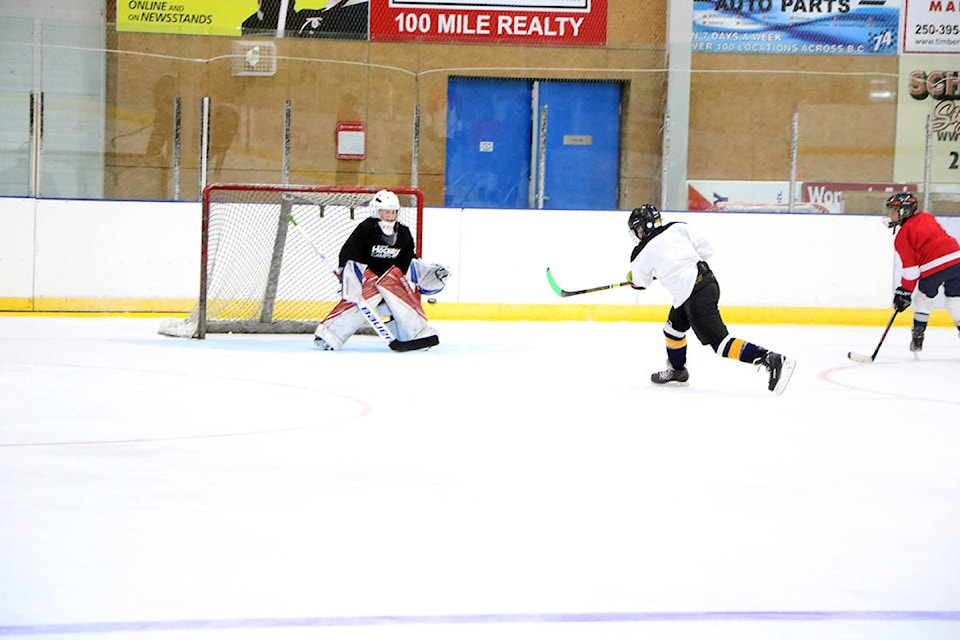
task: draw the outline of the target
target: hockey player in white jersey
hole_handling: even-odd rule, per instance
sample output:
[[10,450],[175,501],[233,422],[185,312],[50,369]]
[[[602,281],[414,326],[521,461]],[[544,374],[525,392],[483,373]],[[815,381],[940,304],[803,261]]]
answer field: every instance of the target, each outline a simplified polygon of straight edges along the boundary
[[373,197],[371,205],[375,215],[362,221],[353,231],[341,248],[337,275],[341,282],[342,299],[318,326],[315,332],[315,345],[326,350],[339,350],[348,338],[370,322],[378,322],[367,315],[372,309],[392,318],[385,326],[397,340],[406,345],[406,350],[428,348],[439,343],[436,331],[430,326],[416,290],[428,295],[436,294],[444,288],[449,272],[443,265],[425,263],[416,257],[414,240],[410,229],[398,221],[400,203],[396,194],[388,190],[380,190]]
[[647,289],[655,279],[672,295],[673,303],[663,330],[666,341],[667,369],[651,375],[653,384],[686,383],[689,378],[686,362],[687,349],[686,332],[692,328],[700,343],[710,346],[720,356],[763,367],[768,371],[768,390],[779,394],[784,391],[795,368],[795,361],[756,344],[731,336],[721,317],[718,307],[720,291],[718,283],[707,262],[713,254],[713,248],[707,239],[687,224],[680,222],[663,224],[659,210],[651,204],[645,204],[629,213],[628,226],[638,243],[631,252],[628,279],[634,289]]

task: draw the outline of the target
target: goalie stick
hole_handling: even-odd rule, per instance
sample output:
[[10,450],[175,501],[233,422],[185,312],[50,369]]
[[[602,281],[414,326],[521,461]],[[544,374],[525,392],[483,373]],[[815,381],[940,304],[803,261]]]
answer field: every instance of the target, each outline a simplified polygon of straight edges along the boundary
[[361,300],[360,302],[353,302],[361,312],[369,323],[381,338],[385,340],[391,350],[401,352],[412,351],[432,347],[439,344],[439,338],[435,335],[406,341],[402,341],[394,337],[373,310]]
[[[432,347],[440,343],[437,336],[429,336],[422,338],[404,341],[396,339],[372,309],[361,298],[357,301],[350,300],[358,309],[377,334],[386,342],[391,350],[399,352],[407,352]],[[287,213],[286,216],[288,221],[317,255],[332,274],[336,274],[336,270],[331,264],[329,260],[319,249],[301,228],[291,213]]]
[[578,295],[625,286],[631,283],[628,281],[588,288],[588,289],[570,291],[562,289],[556,282],[549,267],[546,270],[546,275],[548,282],[555,293],[561,297],[566,297]]
[[900,311],[895,309],[888,323],[872,355],[866,356],[868,355],[852,352],[848,352],[848,358],[856,362],[863,363],[873,363],[891,327]]

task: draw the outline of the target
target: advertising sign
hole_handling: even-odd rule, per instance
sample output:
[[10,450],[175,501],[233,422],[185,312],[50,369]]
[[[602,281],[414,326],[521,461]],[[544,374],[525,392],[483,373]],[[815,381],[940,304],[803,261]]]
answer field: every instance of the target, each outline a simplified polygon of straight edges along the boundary
[[[284,37],[353,39],[367,40],[368,0],[288,0],[285,4],[279,0],[161,0],[118,0],[117,9],[118,30],[125,31],[201,35],[277,37],[278,27]],[[287,11],[280,14],[285,5]]]
[[875,193],[883,194],[884,198],[893,193],[905,191],[917,192],[917,183],[884,183],[862,182],[824,182],[804,181],[801,186],[801,201],[815,203],[823,206],[832,213],[843,213],[845,209],[844,200],[844,194],[852,192]]
[[442,2],[418,0],[371,0],[370,40],[375,41],[409,41],[446,43],[602,46],[606,44],[607,0],[446,0]]
[[140,32],[240,36],[240,26],[244,19],[258,10],[256,0],[232,3],[203,0],[117,0],[117,28],[121,31],[136,31]]
[[956,54],[960,53],[960,2],[953,0],[905,0],[905,11],[903,46],[903,53],[947,53]]
[[781,54],[897,55],[899,47],[900,0],[694,0],[692,48],[696,52]]
[[283,36],[290,37],[357,39],[374,41],[579,46],[602,46],[606,44],[607,24],[607,0],[301,0],[287,2],[287,12],[281,17],[281,0],[117,0],[118,30],[125,31],[204,35],[243,36],[250,35],[275,36],[279,25],[283,25]]
[[[789,181],[754,181],[700,180],[687,182],[688,190],[688,209],[692,211],[743,212],[787,212],[791,210],[789,199],[790,187]],[[791,208],[795,212],[810,212],[825,213],[829,211],[827,207],[818,203],[800,202],[798,197]]]
[[[692,211],[785,212],[791,210],[788,199],[790,183],[786,181],[688,181],[688,209]],[[844,195],[854,192],[890,194],[901,191],[917,191],[918,184],[908,182],[888,183],[866,182],[830,182],[804,181],[796,184],[797,194],[791,211],[799,213],[845,213]]]
[[912,55],[904,54],[899,60],[896,148],[894,159],[894,179],[923,182],[926,163],[927,135],[926,131],[928,117],[931,125],[930,156],[930,182],[935,183],[960,184],[960,55]]

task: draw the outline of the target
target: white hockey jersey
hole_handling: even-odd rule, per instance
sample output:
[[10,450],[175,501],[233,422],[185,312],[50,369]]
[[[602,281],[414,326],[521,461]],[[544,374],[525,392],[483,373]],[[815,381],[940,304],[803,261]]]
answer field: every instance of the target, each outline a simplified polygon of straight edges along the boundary
[[697,262],[706,261],[715,253],[709,240],[685,223],[673,222],[655,230],[634,249],[630,265],[634,286],[648,288],[655,278],[672,295],[674,307],[680,307],[691,294],[698,275]]

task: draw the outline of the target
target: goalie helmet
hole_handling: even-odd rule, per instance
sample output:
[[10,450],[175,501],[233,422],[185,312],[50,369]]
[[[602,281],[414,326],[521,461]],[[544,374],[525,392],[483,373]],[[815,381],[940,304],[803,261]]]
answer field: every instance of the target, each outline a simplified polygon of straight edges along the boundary
[[907,219],[917,213],[918,207],[918,202],[916,198],[912,193],[906,192],[902,192],[893,195],[888,198],[886,202],[886,206],[888,217],[887,226],[890,228],[895,228],[900,225]]
[[630,230],[638,239],[642,239],[645,234],[662,225],[661,213],[656,207],[650,204],[645,204],[640,207],[635,209],[630,213],[628,221],[628,226]]
[[379,214],[380,211],[385,209],[398,211],[400,208],[400,204],[399,199],[396,194],[388,190],[384,189],[377,192],[372,199],[371,203],[375,211]]
[[[389,236],[394,233],[396,221],[399,213],[400,205],[399,199],[397,195],[391,191],[384,189],[377,192],[371,202],[371,204],[379,219],[379,224],[383,233]],[[385,212],[392,212],[388,220],[385,216]]]

